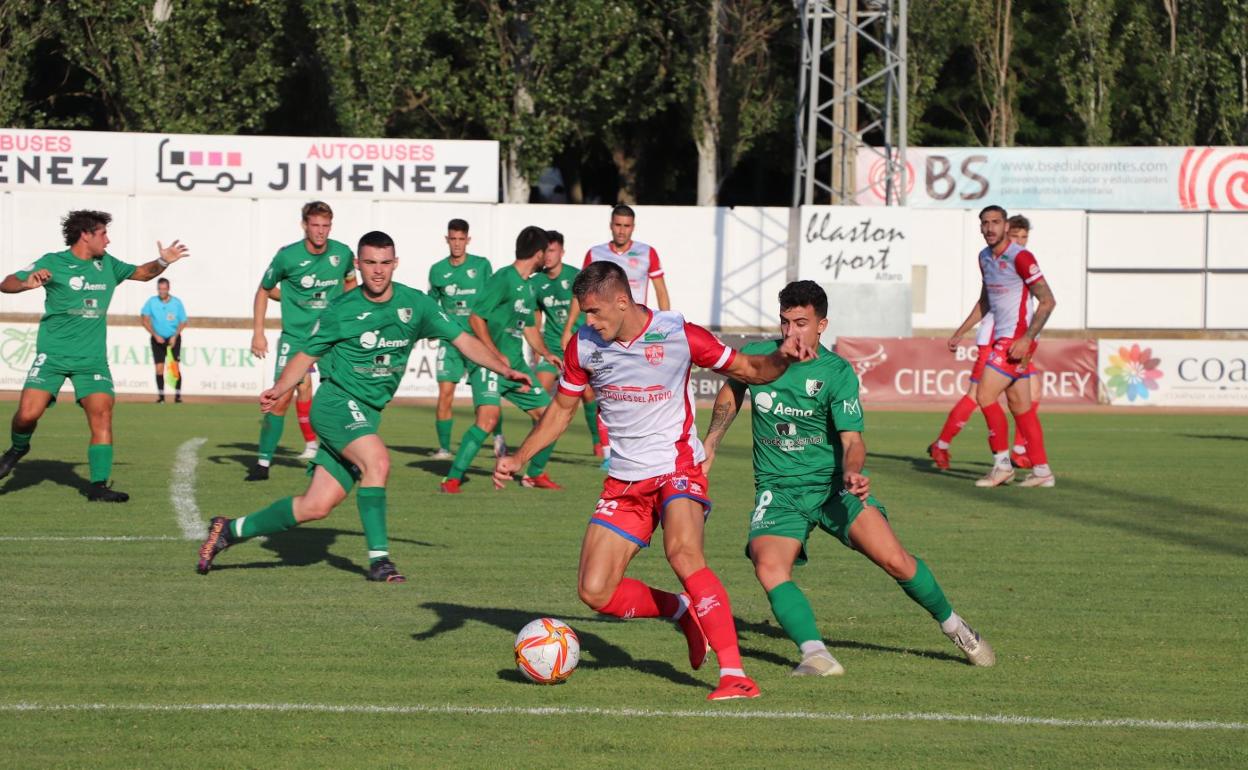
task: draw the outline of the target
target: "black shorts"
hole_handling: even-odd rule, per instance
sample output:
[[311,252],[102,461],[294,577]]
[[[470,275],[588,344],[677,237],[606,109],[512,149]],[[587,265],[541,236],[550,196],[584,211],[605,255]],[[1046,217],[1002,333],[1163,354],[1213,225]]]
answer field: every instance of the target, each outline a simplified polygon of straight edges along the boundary
[[[167,357],[167,353],[169,346],[168,342],[158,342],[155,337],[150,337],[150,344],[154,363],[164,363]],[[175,339],[172,348],[172,359],[180,363],[181,335],[178,335]]]

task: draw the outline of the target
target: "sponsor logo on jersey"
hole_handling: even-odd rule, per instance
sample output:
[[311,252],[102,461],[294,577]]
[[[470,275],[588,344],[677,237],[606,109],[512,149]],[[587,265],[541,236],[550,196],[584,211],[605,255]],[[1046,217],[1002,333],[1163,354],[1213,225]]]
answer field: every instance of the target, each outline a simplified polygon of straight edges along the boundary
[[654,332],[649,332],[644,335],[643,340],[647,342],[665,340],[669,333],[665,331],[656,331]]
[[600,350],[594,350],[591,354],[588,360],[589,364],[594,365],[603,363],[603,356]]
[[861,410],[858,397],[851,400],[842,401],[842,411],[846,414],[860,414]]
[[441,277],[444,279],[449,278],[454,274],[452,272],[448,272],[444,273]]
[[1033,275],[1039,273],[1039,268],[1037,263],[1031,263],[1029,270],[1029,274]]
[[374,356],[373,363],[377,366],[390,366],[391,355],[387,353],[388,354],[381,354]]
[[792,436],[796,435],[797,427],[794,423],[789,423],[776,423],[773,428],[778,436]]
[[630,268],[636,268],[640,263],[639,259],[633,258],[629,258],[628,263]]
[[363,320],[370,315],[372,311],[366,311],[354,317],[357,320]]
[[822,389],[824,382],[817,379],[806,379],[805,384],[805,391],[808,396],[813,397],[817,395]]
[[[527,314],[530,312],[524,300],[522,299],[518,299],[513,302],[513,312],[517,314]],[[519,326],[523,326],[523,322],[519,322]]]
[[650,364],[656,366],[662,363],[664,359],[664,349],[662,345],[656,344],[645,347],[644,353],[647,360]]
[[338,279],[318,280],[316,274],[312,273],[301,277],[299,283],[302,288],[307,289],[315,287],[322,288],[336,286],[338,283]]
[[[397,312],[398,317],[402,323],[408,323],[412,320],[413,314],[413,309],[409,307],[399,308]],[[445,318],[444,313],[443,316]]]
[[566,278],[560,281],[562,289],[567,290],[569,289],[569,282]]
[[360,335],[359,341],[362,347],[366,349],[385,348],[400,348],[407,347],[410,343],[410,339],[389,340],[380,335],[379,329],[365,332]]
[[[470,268],[466,270],[466,274],[468,278],[472,279],[476,277],[477,273],[475,269]],[[451,274],[447,274],[448,276]]]
[[329,255],[329,261],[331,266],[335,267],[339,266],[340,262],[340,258],[336,255]]
[[807,417],[813,416],[814,410],[791,407],[776,399],[776,392],[759,391],[753,395],[753,405],[761,412],[765,414],[774,414],[778,416]]
[[299,263],[299,267],[304,267],[310,264],[312,260],[304,260]]
[[688,478],[684,476],[680,476],[672,478],[672,484],[674,489],[680,492],[687,491],[689,484]]
[[102,283],[96,284],[91,283],[81,276],[73,276],[68,282],[69,287],[76,291],[103,291],[108,289],[107,285]]
[[97,271],[103,271],[103,264],[102,259],[93,259],[92,262],[93,265]]
[[449,296],[453,296],[457,294],[458,290],[458,286],[455,284],[449,284],[444,288],[444,292]]

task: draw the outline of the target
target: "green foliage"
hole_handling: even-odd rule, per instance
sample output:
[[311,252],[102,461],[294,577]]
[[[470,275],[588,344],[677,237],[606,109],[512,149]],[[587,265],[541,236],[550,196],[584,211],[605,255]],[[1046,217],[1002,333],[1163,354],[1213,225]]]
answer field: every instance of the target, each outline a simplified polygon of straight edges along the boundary
[[[215,2],[153,2],[149,0],[70,0],[46,5],[47,25],[56,31],[59,56],[89,76],[92,96],[104,106],[109,128],[117,130],[223,133],[246,133],[262,131],[266,117],[277,105],[276,88],[282,71],[274,56],[275,42],[281,31],[282,0],[219,0]],[[156,18],[160,10],[167,11],[167,19]]]
[[33,65],[35,49],[39,42],[45,38],[47,29],[41,10],[44,4],[38,0],[5,0],[0,6],[0,126],[20,125],[30,117],[29,106],[23,96],[29,72]]

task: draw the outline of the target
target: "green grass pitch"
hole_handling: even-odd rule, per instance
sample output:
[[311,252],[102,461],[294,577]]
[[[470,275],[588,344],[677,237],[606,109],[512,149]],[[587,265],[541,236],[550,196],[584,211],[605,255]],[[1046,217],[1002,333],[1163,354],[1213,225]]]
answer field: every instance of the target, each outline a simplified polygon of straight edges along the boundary
[[[293,412],[271,482],[242,483],[257,438],[258,412],[246,404],[117,405],[115,485],[133,495],[129,505],[91,505],[84,500],[86,426],[78,409],[65,402],[44,418],[29,456],[0,485],[0,767],[528,767],[541,765],[647,767],[1248,767],[1248,506],[1245,502],[1248,416],[1042,413],[1059,485],[1053,489],[975,489],[971,481],[987,469],[982,425],[975,420],[954,445],[954,469],[935,473],[923,453],[944,415],[868,412],[867,438],[874,489],[906,546],[928,562],[958,611],[998,650],[996,669],[969,668],[931,620],[878,569],[824,535],[812,540],[811,563],[797,573],[846,676],[816,680],[790,678],[797,652],[777,627],[741,549],[752,501],[746,415],[732,429],[712,475],[707,557],[731,593],[746,666],[764,692],[759,700],[709,704],[715,667],[689,672],[682,639],[670,622],[600,618],[579,603],[574,587],[579,543],[602,481],[579,415],[549,469],[566,491],[492,490],[484,451],[459,498],[436,494],[446,464],[431,460],[432,409],[391,407],[382,432],[393,453],[389,520],[393,556],[410,580],[404,586],[366,583],[364,545],[353,498],[322,523],[228,550],[207,578],[194,573],[197,543],[182,539],[178,509],[193,500],[171,487],[179,446],[198,437],[192,496],[201,516],[242,515],[304,487]],[[541,614],[564,618],[582,635],[582,665],[565,685],[542,687],[522,682],[510,657],[515,632]],[[638,556],[629,574],[670,589],[678,586],[656,546]],[[527,431],[527,419],[512,410],[505,425],[513,444]],[[456,440],[468,424],[467,410],[457,413]]]

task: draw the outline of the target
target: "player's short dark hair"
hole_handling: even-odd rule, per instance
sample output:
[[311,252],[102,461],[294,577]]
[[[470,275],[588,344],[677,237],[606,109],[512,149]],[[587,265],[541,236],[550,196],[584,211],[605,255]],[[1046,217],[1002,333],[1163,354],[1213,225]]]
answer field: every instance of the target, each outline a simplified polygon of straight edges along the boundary
[[779,304],[782,312],[796,307],[811,306],[819,319],[827,318],[828,300],[825,290],[816,282],[809,280],[801,280],[790,283],[779,292]]
[[517,235],[515,246],[515,260],[521,260],[530,259],[544,251],[548,243],[548,237],[545,229],[532,225],[526,227]]
[[586,296],[594,294],[600,297],[612,297],[619,293],[623,293],[632,299],[631,290],[627,276],[621,267],[613,262],[605,261],[596,261],[585,267],[574,280],[572,290],[578,301],[583,303]]
[[1008,212],[1001,206],[993,204],[985,207],[979,212],[978,218],[982,220],[985,214],[992,212],[999,212],[1003,219],[1008,219]]
[[1008,218],[1007,223],[1009,229],[1011,230],[1018,229],[1025,230],[1029,232],[1031,228],[1031,224],[1028,218],[1022,215],[1015,215]]
[[469,231],[469,225],[467,221],[461,218],[454,218],[449,221],[447,227],[448,232],[452,231],[457,232],[461,232],[467,234]]
[[303,222],[307,222],[312,216],[324,216],[329,217],[332,221],[333,215],[332,208],[326,203],[322,201],[312,201],[303,205],[301,214]]
[[112,217],[109,213],[91,210],[75,210],[69,212],[61,221],[63,237],[67,246],[75,245],[82,234],[90,234],[100,227],[107,227],[111,222]]
[[361,253],[364,247],[368,247],[395,250],[395,243],[391,236],[384,232],[380,231],[370,231],[361,236],[356,251],[357,255]]
[[617,204],[612,208],[611,217],[613,218],[617,216],[627,217],[632,219],[636,219],[635,211],[629,206],[625,204]]
[[547,230],[546,232],[548,243],[557,243],[564,246],[564,238],[563,234],[555,230]]
[[158,279],[157,284],[158,286],[163,285],[167,286],[171,284],[167,278],[162,277]]

